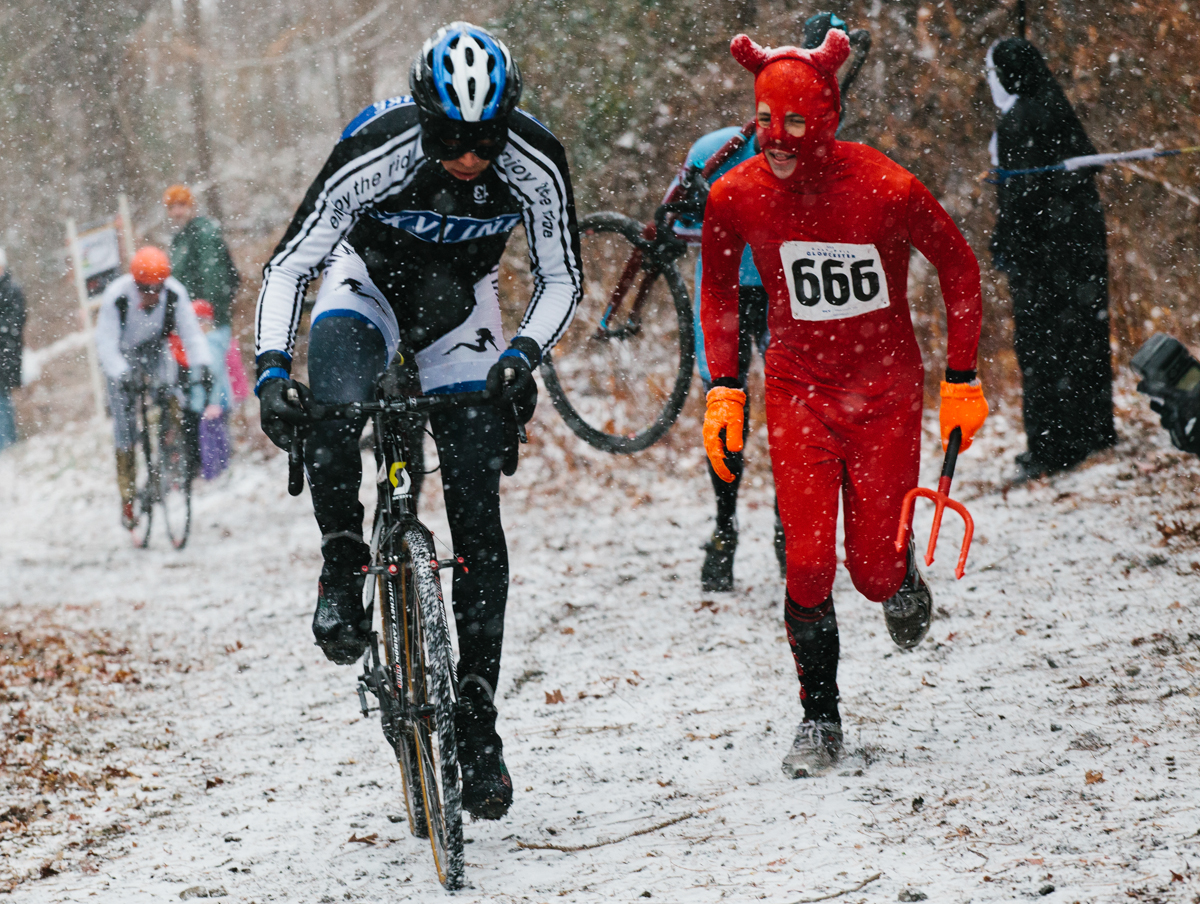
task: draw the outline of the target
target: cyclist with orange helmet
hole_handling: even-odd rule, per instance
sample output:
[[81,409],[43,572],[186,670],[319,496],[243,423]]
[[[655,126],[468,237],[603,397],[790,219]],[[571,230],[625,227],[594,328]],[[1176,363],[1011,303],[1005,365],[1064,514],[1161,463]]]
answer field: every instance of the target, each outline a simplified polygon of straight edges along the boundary
[[142,385],[169,386],[179,382],[178,364],[168,348],[168,337],[175,333],[181,341],[191,369],[205,386],[210,385],[212,357],[185,288],[171,276],[171,264],[165,253],[150,245],[139,250],[131,260],[129,273],[113,281],[102,296],[95,333],[98,356],[107,381],[109,400],[112,412],[118,483],[121,500],[123,526],[131,530],[136,524],[133,508],[136,472],[134,448],[136,432],[135,403]]

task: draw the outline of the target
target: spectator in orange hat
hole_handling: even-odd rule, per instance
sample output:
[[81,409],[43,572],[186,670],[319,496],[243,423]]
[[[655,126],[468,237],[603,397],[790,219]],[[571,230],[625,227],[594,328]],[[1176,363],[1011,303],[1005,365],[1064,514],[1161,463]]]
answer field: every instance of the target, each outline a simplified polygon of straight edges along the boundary
[[170,252],[173,274],[184,286],[193,300],[205,300],[212,306],[214,328],[230,331],[232,301],[239,282],[239,276],[217,222],[197,214],[194,195],[186,185],[176,184],[166,189],[162,198],[174,231]]

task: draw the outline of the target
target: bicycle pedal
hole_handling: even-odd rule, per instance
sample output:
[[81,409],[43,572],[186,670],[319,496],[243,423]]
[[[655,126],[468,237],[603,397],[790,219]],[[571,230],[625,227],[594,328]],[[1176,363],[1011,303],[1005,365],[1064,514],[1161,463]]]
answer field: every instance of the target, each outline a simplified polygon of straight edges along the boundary
[[374,695],[375,691],[371,688],[360,678],[357,688],[360,706],[363,716],[369,718],[371,713],[379,710],[378,706],[374,707],[370,707],[367,701],[366,694],[369,689]]

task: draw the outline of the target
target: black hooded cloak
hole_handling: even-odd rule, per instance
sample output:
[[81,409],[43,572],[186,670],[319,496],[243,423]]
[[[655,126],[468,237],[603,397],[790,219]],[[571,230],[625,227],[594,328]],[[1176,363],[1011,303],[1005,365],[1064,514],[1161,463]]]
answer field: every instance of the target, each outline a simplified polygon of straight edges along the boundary
[[[1031,474],[1068,468],[1082,461],[1089,453],[1114,445],[1111,357],[1109,339],[1106,225],[1092,169],[1011,177],[998,189],[998,217],[991,244],[995,267],[1008,273],[1014,308],[1015,348],[1023,379],[1023,418],[1028,441],[1025,470]],[[1008,171],[1054,165],[1067,158],[1097,153],[1039,51],[1024,39],[1009,38],[994,46],[992,56],[999,83],[1016,99],[997,125],[996,146],[999,167]]]

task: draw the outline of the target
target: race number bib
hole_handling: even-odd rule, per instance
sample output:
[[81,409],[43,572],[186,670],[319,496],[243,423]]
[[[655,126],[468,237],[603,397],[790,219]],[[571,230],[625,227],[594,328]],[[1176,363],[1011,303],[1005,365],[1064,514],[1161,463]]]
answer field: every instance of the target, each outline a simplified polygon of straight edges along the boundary
[[889,307],[888,287],[876,245],[792,241],[781,244],[780,254],[789,292],[793,319],[808,321],[824,321],[848,318]]

